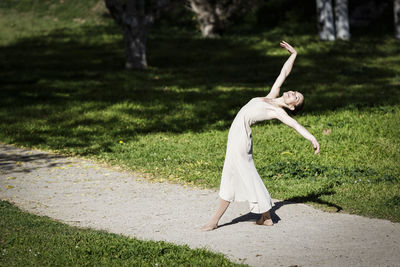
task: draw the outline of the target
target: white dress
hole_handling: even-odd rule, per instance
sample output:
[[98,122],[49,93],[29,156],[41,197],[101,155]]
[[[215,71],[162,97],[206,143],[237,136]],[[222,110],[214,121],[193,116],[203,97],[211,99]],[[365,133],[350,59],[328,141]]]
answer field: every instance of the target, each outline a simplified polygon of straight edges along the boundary
[[241,109],[236,116],[229,130],[226,155],[222,174],[219,195],[222,199],[230,202],[235,201],[248,201],[250,206],[250,211],[254,213],[263,213],[269,210],[274,205],[268,192],[258,173],[254,164],[252,152],[252,139],[250,126],[257,122],[272,119],[268,114],[274,107],[270,104],[266,102],[261,98],[253,98],[244,106]]

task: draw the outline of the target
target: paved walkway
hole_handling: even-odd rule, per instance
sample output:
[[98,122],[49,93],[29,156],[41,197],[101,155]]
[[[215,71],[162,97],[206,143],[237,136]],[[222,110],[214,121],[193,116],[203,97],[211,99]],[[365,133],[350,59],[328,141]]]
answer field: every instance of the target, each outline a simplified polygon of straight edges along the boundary
[[26,150],[0,144],[0,199],[8,200],[24,210],[41,215],[45,215],[75,226],[95,228],[142,239],[163,240],[179,244],[187,244],[191,247],[204,247],[224,254],[234,261],[246,263],[253,266],[400,266],[400,224],[378,219],[370,219],[354,215],[327,213],[302,204],[295,204],[277,201],[274,210],[275,227],[266,227],[254,225],[256,215],[248,213],[247,203],[235,203],[231,205],[221,222],[223,226],[212,232],[202,232],[198,229],[205,223],[216,207],[218,197],[216,191],[195,189],[167,183],[150,183],[128,172],[108,168],[86,160],[65,157],[35,150]]

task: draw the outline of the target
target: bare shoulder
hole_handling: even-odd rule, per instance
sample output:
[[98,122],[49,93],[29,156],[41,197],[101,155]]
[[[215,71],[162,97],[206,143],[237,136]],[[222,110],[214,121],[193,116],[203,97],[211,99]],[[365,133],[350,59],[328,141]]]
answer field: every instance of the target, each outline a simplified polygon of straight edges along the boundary
[[268,109],[267,111],[271,117],[271,118],[276,119],[278,119],[285,116],[289,116],[284,109],[280,107],[275,104],[274,103],[272,98],[264,97],[259,97],[268,105]]
[[281,122],[293,128],[295,128],[298,124],[298,122],[294,119],[282,108],[278,108],[275,112],[274,114],[276,119],[280,120]]
[[290,118],[290,117],[286,111],[282,108],[280,107],[274,106],[273,113],[275,119],[279,119],[281,120],[288,117]]

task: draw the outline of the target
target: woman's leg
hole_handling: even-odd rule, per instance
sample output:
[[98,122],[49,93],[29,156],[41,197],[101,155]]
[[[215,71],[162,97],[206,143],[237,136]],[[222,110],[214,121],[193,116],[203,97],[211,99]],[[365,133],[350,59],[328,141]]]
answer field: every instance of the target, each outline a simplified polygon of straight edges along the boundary
[[218,223],[220,219],[223,215],[227,209],[230,203],[231,202],[219,198],[219,201],[217,210],[213,216],[208,223],[201,228],[202,231],[210,231],[215,229],[218,227]]
[[260,225],[271,226],[273,225],[273,222],[270,215],[270,211],[268,211],[262,214],[260,219],[256,221],[256,224]]

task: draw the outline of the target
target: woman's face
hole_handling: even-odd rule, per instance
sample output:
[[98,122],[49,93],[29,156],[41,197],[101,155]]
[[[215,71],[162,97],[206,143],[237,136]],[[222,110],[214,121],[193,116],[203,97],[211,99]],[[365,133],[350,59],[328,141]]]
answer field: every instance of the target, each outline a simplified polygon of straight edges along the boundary
[[296,91],[290,91],[283,93],[283,97],[285,104],[286,104],[290,107],[294,107],[293,108],[299,105],[301,105],[304,100],[304,96],[300,93]]

